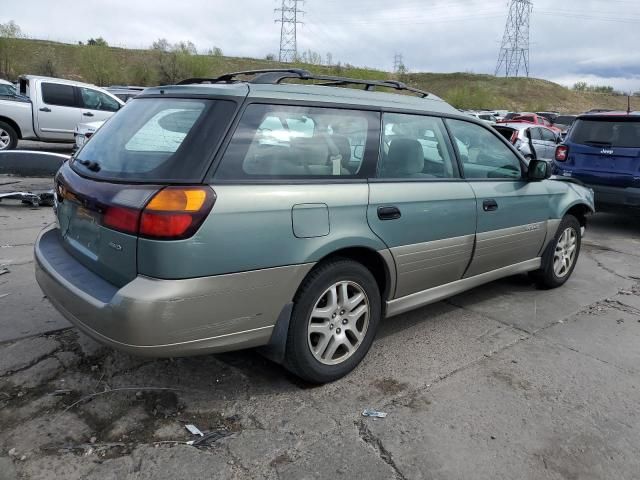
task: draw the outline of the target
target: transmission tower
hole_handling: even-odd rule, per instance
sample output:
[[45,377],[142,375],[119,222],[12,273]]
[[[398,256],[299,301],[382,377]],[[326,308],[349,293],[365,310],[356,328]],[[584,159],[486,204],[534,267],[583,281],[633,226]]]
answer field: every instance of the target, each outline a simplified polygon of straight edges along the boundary
[[302,23],[297,17],[305,12],[299,10],[299,4],[304,2],[304,0],[282,0],[281,8],[274,10],[279,13],[279,17],[274,21],[281,24],[281,32],[279,58],[279,62],[292,62],[296,60],[297,56],[297,25]]
[[393,71],[397,74],[403,65],[404,65],[403,60],[403,55],[398,53],[397,52],[394,56],[394,64]]
[[517,77],[523,75],[529,76],[529,55],[530,51],[529,44],[530,17],[533,7],[532,0],[510,0],[509,11],[496,69],[495,74],[497,77],[503,70],[506,77]]

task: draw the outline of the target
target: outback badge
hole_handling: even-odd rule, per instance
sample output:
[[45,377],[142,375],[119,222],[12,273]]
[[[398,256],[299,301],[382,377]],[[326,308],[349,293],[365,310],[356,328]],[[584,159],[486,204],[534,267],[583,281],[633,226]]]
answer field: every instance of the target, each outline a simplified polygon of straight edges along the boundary
[[112,241],[111,240],[108,244],[109,247],[114,249],[117,251],[122,251],[123,249],[122,245],[119,244]]

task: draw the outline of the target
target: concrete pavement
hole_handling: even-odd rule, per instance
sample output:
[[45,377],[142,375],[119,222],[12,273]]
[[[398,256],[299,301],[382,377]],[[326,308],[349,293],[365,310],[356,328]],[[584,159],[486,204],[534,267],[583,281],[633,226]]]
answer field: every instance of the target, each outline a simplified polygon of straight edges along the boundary
[[[537,291],[524,276],[505,279],[384,322],[369,355],[358,369],[343,380],[320,387],[310,387],[252,351],[191,358],[154,360],[135,358],[103,348],[70,328],[46,334],[67,325],[37,291],[28,254],[37,230],[51,219],[49,210],[0,205],[0,257],[0,264],[9,264],[10,274],[0,275],[0,476],[6,478],[130,479],[225,478],[307,479],[342,478],[391,479],[635,479],[640,471],[640,254],[640,221],[629,216],[601,214],[592,219],[575,275],[562,289]],[[183,426],[187,422],[218,433],[219,439],[201,448],[184,444],[194,438]],[[360,414],[366,406],[389,412],[385,419],[364,418]]]

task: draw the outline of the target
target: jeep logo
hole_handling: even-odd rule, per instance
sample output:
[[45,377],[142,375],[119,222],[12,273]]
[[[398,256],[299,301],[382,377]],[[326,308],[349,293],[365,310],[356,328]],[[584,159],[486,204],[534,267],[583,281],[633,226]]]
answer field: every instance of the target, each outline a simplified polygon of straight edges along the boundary
[[615,152],[611,149],[603,149],[601,152],[601,154],[606,154],[611,155]]

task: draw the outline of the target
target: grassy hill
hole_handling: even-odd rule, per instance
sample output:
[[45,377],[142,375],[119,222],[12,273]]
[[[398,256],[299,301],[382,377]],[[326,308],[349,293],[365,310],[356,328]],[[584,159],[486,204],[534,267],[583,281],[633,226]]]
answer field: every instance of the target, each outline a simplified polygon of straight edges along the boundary
[[[213,76],[231,71],[292,66],[268,60],[207,55],[191,55],[185,52],[164,53],[156,51],[66,44],[32,39],[2,39],[0,46],[0,71],[7,77],[16,77],[21,74],[41,74],[85,81],[101,85],[117,84],[150,85],[172,82],[191,76]],[[494,76],[465,73],[440,74],[436,73],[412,73],[401,76],[400,80],[417,87],[434,93],[459,108],[496,108],[529,111],[555,110],[574,113],[594,108],[627,109],[627,97],[592,93],[576,92],[549,81],[527,78],[499,78]],[[296,67],[306,68],[315,72],[370,79],[386,79],[397,78],[391,73],[372,69],[341,65],[331,66],[295,64]],[[633,109],[640,109],[640,98],[632,98]]]

